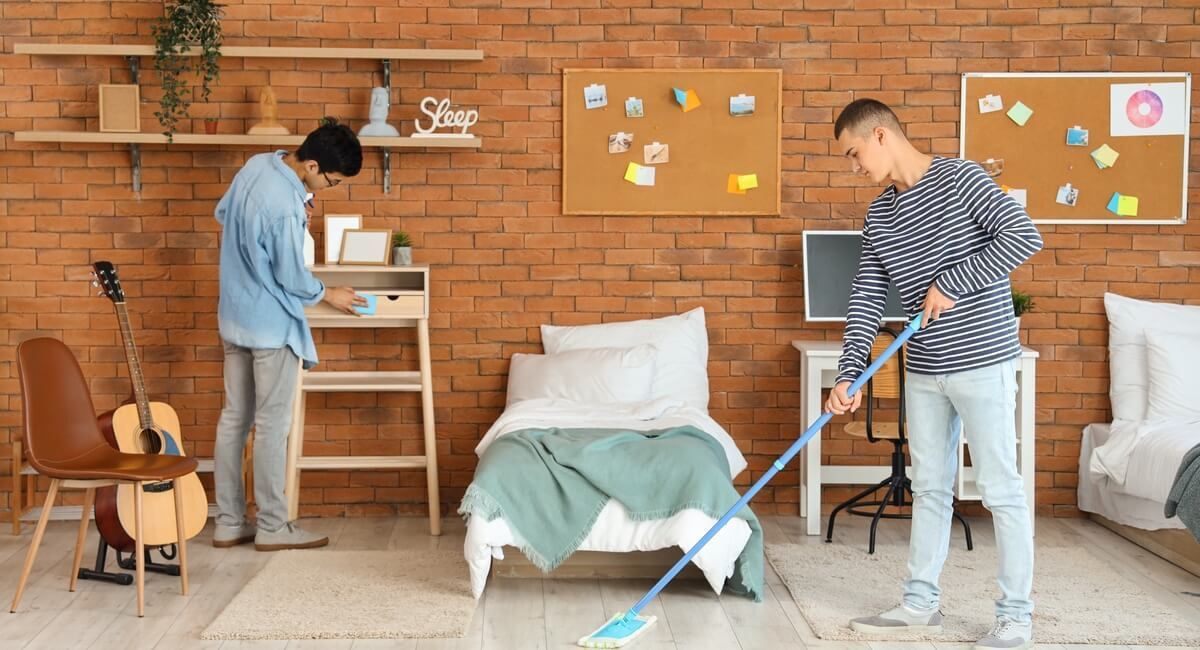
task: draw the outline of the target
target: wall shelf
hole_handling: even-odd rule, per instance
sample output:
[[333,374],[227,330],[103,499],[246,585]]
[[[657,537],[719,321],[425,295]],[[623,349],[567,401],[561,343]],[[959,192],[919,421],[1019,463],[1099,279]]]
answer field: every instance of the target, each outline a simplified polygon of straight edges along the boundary
[[[383,60],[454,61],[476,61],[484,59],[482,50],[468,49],[410,49],[388,48],[326,48],[296,47],[226,46],[221,48],[221,55],[225,57],[252,58],[366,59]],[[64,43],[16,43],[14,49],[15,54],[49,55],[136,56],[155,56],[155,46],[146,44],[86,44]],[[195,56],[199,53],[189,50],[183,52],[183,56]]]
[[[71,131],[18,131],[14,133],[16,142],[104,143],[133,144],[168,144],[168,138],[160,133],[126,133]],[[173,137],[174,144],[249,145],[300,145],[306,135],[280,135],[200,134],[176,133]],[[481,146],[481,139],[474,136],[466,138],[400,136],[396,137],[362,137],[359,142],[365,147],[427,148],[477,148]]]

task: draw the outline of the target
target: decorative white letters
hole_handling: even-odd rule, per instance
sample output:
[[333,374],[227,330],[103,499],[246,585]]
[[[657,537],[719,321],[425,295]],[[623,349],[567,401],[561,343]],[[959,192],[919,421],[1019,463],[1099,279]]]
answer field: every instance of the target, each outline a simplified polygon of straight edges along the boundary
[[[451,111],[449,99],[438,100],[433,97],[427,97],[422,100],[420,107],[422,112],[430,118],[431,124],[427,127],[422,127],[420,117],[414,120],[417,136],[424,137],[472,137],[467,130],[478,121],[478,111],[474,109]],[[461,133],[440,133],[435,131],[440,128],[461,129]]]

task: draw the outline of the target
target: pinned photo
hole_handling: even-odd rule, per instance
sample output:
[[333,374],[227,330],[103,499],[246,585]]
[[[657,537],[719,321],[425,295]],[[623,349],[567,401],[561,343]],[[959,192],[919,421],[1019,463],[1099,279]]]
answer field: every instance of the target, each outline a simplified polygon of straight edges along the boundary
[[644,107],[642,98],[630,97],[625,101],[625,115],[629,118],[639,118],[644,117]]
[[755,104],[756,100],[755,96],[748,96],[744,94],[730,97],[730,114],[735,117],[752,115],[755,111]]
[[586,109],[593,109],[607,106],[607,95],[606,86],[602,84],[592,84],[584,88],[585,102]]
[[646,165],[656,164],[660,164],[669,162],[669,149],[668,145],[657,142],[653,142],[644,146],[644,161]]
[[1073,207],[1076,205],[1079,191],[1069,183],[1059,187],[1057,192],[1056,201],[1057,203]]
[[632,145],[633,137],[632,133],[619,132],[614,134],[610,134],[608,138],[608,150],[609,154],[622,153],[629,151]]
[[1003,104],[1001,96],[989,94],[978,100],[980,113],[988,113],[1003,110]]
[[1089,142],[1089,131],[1077,125],[1067,129],[1066,144],[1069,146],[1088,146]]
[[987,176],[994,178],[1003,173],[1004,167],[1004,159],[992,159],[990,158],[980,163]]

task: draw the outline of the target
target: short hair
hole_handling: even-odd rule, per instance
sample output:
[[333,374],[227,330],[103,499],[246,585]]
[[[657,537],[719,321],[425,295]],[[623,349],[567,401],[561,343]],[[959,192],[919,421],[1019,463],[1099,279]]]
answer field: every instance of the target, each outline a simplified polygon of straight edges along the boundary
[[361,145],[353,131],[347,125],[339,124],[335,118],[327,117],[322,120],[321,126],[309,133],[297,151],[297,158],[301,161],[317,161],[320,171],[328,173],[336,172],[348,177],[353,177],[360,172],[362,165],[362,150]]
[[865,129],[873,129],[878,126],[888,127],[903,135],[903,129],[897,116],[886,104],[874,99],[865,98],[853,101],[843,109],[837,118],[834,127],[834,138],[840,138],[842,132],[848,129],[857,132],[861,132]]

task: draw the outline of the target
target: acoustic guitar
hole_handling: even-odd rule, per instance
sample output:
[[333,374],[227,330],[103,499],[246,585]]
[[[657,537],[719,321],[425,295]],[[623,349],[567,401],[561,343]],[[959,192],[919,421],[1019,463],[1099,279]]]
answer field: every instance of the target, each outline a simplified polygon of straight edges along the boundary
[[[113,302],[119,322],[134,395],[134,403],[121,406],[112,413],[112,428],[118,450],[127,453],[185,455],[181,443],[179,418],[174,409],[165,403],[149,401],[126,307],[125,298],[116,269],[110,262],[102,261],[93,264],[94,274],[102,293]],[[147,547],[174,544],[179,540],[175,520],[174,489],[182,490],[184,530],[188,539],[198,534],[205,524],[208,513],[207,497],[196,473],[192,472],[174,480],[143,484],[143,542]],[[118,518],[126,534],[131,538],[134,534],[134,485],[122,484],[117,486],[116,497]]]

